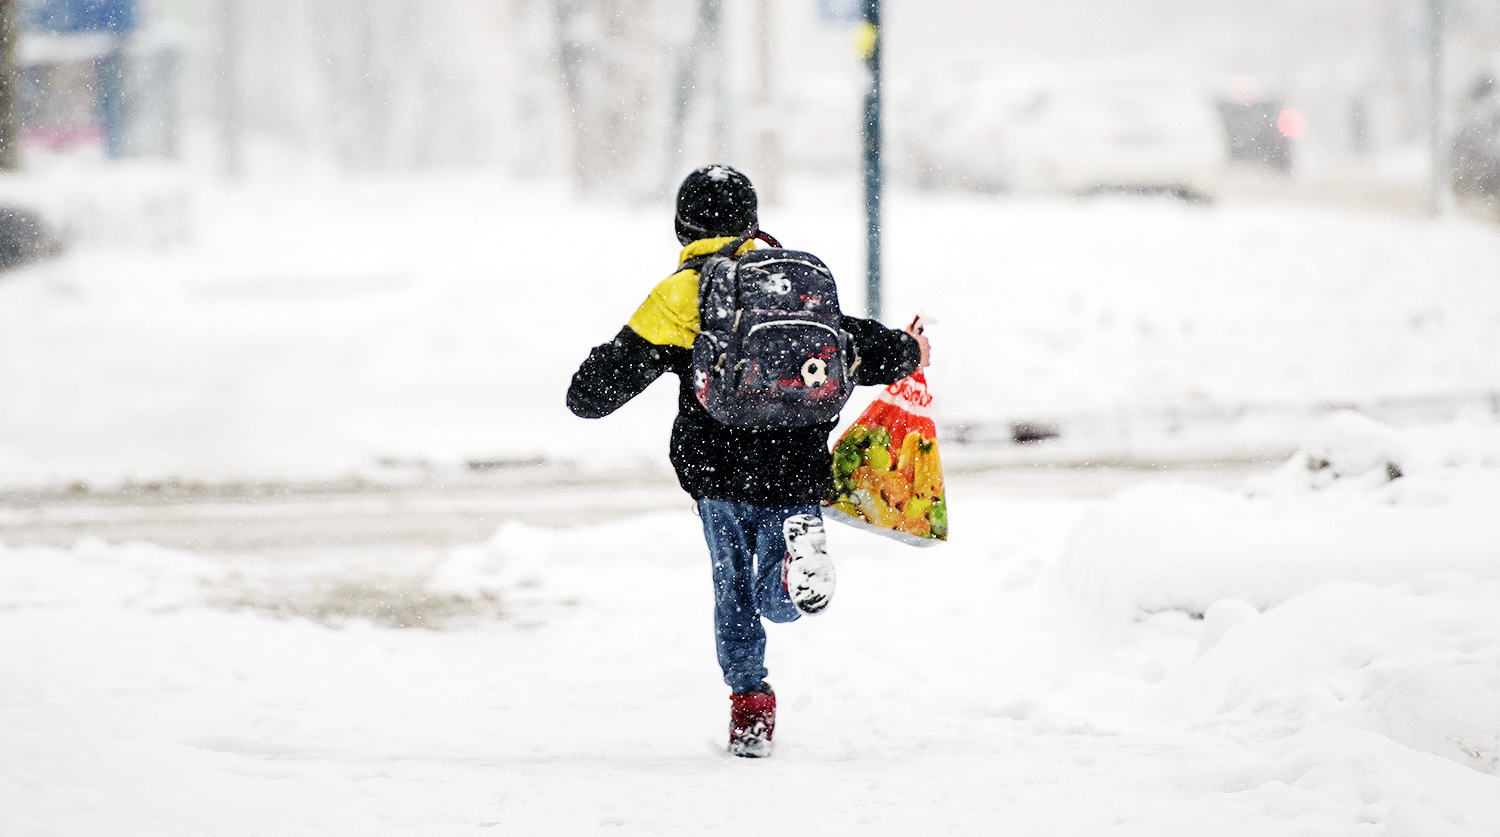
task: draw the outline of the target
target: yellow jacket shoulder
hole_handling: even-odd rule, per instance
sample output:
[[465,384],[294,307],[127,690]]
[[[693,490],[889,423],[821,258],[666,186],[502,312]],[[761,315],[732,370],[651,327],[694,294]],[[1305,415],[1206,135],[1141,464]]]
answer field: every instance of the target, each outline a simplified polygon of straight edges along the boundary
[[629,320],[629,327],[648,342],[657,345],[674,345],[690,349],[698,332],[698,272],[694,270],[682,270],[660,282]]
[[[699,274],[696,269],[680,270],[658,284],[629,320],[628,326],[640,336],[655,345],[668,345],[691,348],[699,330],[698,313]],[[735,239],[727,237],[697,240],[682,249],[679,259],[679,264],[696,257],[713,253]],[[756,247],[753,238],[738,250],[743,253]]]

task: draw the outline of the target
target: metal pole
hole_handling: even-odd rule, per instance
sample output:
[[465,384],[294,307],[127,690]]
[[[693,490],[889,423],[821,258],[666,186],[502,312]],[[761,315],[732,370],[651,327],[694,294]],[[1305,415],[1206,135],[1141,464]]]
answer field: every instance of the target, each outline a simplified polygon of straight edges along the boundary
[[780,163],[773,109],[773,89],[772,68],[773,64],[771,0],[756,0],[757,80],[756,109],[757,115],[755,160],[758,189],[761,199],[768,203],[774,203],[779,199],[780,185]]
[[123,38],[115,37],[109,52],[95,61],[99,111],[106,142],[106,156],[111,159],[118,159],[123,155],[125,122],[124,97],[124,80],[125,62]]
[[1444,128],[1444,105],[1442,68],[1443,60],[1444,19],[1443,0],[1428,0],[1429,21],[1429,102],[1430,176],[1430,212],[1432,217],[1437,218],[1445,214],[1448,208],[1451,192],[1448,158]]
[[711,152],[716,162],[725,162],[729,156],[730,106],[727,88],[727,77],[722,34],[722,0],[705,0],[702,8],[704,37],[703,49],[706,57],[712,102],[710,133]]
[[667,145],[667,165],[664,175],[663,186],[666,194],[673,195],[678,185],[689,106],[697,73],[698,39],[694,37],[687,46],[685,54],[674,55],[675,88],[670,132]]
[[864,0],[864,15],[860,45],[868,69],[864,109],[863,136],[863,173],[866,216],[867,260],[867,317],[879,321],[882,309],[881,276],[881,199],[882,195],[881,132],[881,67],[882,35],[880,28],[880,0]]
[[239,81],[241,14],[240,0],[217,0],[217,21],[220,51],[218,56],[219,130],[221,145],[223,171],[229,178],[239,178],[244,170],[242,110]]

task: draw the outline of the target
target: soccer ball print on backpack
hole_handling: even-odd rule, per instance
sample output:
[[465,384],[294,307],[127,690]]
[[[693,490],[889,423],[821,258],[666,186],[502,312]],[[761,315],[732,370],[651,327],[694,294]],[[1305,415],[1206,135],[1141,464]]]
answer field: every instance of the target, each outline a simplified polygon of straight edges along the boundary
[[741,237],[708,259],[700,269],[699,318],[701,327],[693,346],[694,388],[699,401],[713,418],[727,425],[758,427],[803,427],[835,420],[852,392],[849,336],[841,328],[842,317],[832,272],[813,254],[776,247],[734,255],[747,239]]

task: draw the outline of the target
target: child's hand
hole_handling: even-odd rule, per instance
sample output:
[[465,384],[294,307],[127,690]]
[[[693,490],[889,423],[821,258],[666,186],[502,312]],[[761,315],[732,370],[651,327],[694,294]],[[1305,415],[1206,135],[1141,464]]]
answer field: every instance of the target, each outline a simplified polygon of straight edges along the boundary
[[920,355],[919,368],[927,368],[930,363],[931,349],[928,339],[923,335],[924,328],[919,314],[905,330],[909,334],[917,341],[920,349]]

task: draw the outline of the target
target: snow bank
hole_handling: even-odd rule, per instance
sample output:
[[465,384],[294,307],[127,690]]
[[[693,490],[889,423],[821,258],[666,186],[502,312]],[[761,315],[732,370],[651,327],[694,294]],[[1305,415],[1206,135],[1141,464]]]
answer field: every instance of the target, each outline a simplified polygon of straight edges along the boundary
[[172,609],[201,601],[205,590],[221,585],[226,580],[222,566],[193,554],[146,544],[111,545],[93,538],[81,540],[68,550],[44,546],[9,548],[0,543],[0,608],[54,608],[124,606],[156,611]]
[[588,595],[589,580],[580,575],[579,566],[598,561],[627,565],[658,562],[668,556],[700,554],[703,550],[700,525],[696,517],[679,511],[641,515],[614,521],[561,529],[539,526],[513,521],[505,522],[485,543],[455,547],[446,551],[423,584],[432,594],[476,599],[503,594],[521,606],[534,606],[538,599],[573,599]]
[[[1221,792],[1267,816],[1294,819],[1320,833],[1341,833],[1355,823],[1383,825],[1390,834],[1494,834],[1500,826],[1500,669],[1500,538],[1490,521],[1500,499],[1500,426],[1461,424],[1399,430],[1350,412],[1331,416],[1310,432],[1297,454],[1273,473],[1251,479],[1237,492],[1170,484],[1127,490],[1086,515],[1074,529],[1055,569],[1066,590],[1090,604],[1119,648],[1114,656],[1157,687],[1120,690],[1138,696],[1141,713],[1172,734],[1224,736],[1257,744],[1253,756],[1237,762],[1220,761],[1181,780]],[[1161,636],[1177,636],[1176,651]]]
[[[234,823],[240,830],[282,834],[460,833],[482,828],[528,833],[756,831],[764,823],[724,819],[746,796],[783,795],[783,817],[826,832],[994,834],[996,821],[1018,834],[1409,834],[1495,834],[1500,827],[1496,707],[1500,705],[1500,584],[1457,573],[1430,574],[1387,587],[1336,581],[1290,597],[1263,613],[1246,601],[1218,600],[1200,622],[1177,610],[1126,623],[1078,618],[1077,604],[1036,572],[1062,555],[1063,535],[1089,502],[971,494],[957,499],[969,536],[921,554],[844,526],[828,533],[840,568],[840,599],[826,617],[770,627],[772,676],[783,700],[775,759],[751,765],[723,755],[724,693],[713,658],[710,579],[696,520],[685,510],[554,529],[507,523],[486,543],[397,559],[417,580],[399,594],[500,598],[502,618],[456,620],[444,630],[390,630],[388,619],[272,619],[286,610],[231,606],[243,573],[270,572],[285,587],[316,571],[359,585],[391,571],[384,553],[304,555],[274,568],[266,555],[194,555],[144,545],[0,548],[0,635],[23,638],[0,656],[0,833],[201,835]],[[938,598],[912,594],[915,568],[923,578],[962,579]],[[829,793],[784,794],[813,783]],[[1294,489],[1318,498],[1336,489]]]
[[[563,405],[568,379],[591,347],[612,337],[676,257],[668,207],[582,203],[558,189],[483,176],[251,182],[234,188],[137,171],[144,183],[117,183],[124,196],[95,201],[143,218],[151,195],[188,195],[162,217],[189,216],[192,243],[165,249],[79,246],[63,258],[0,276],[0,484],[193,480],[313,480],[357,474],[380,479],[462,472],[470,462],[573,463],[586,469],[663,470],[675,392],[663,382],[604,422],[578,421]],[[887,317],[894,323],[924,308],[936,318],[931,381],[941,406],[940,426],[1058,418],[1068,430],[1118,427],[1143,411],[1180,410],[1186,418],[1251,403],[1317,404],[1386,395],[1488,391],[1500,380],[1500,285],[1472,281],[1500,271],[1500,239],[1488,227],[1297,210],[1185,206],[1153,201],[1023,201],[894,192],[890,199]],[[815,250],[840,277],[846,311],[862,309],[863,231],[855,182],[789,182],[783,202],[763,208],[764,226],[789,245]],[[1299,412],[1286,428],[1237,423],[1203,445],[1253,436],[1256,448],[1290,449],[1308,424]],[[1143,440],[1127,433],[1119,445],[1138,452]]]
[[[638,601],[649,601],[657,594],[628,585],[601,592],[593,578],[597,564],[640,567],[680,561],[701,562],[703,549],[698,519],[687,512],[666,512],[559,529],[516,522],[503,523],[488,541],[436,550],[395,548],[346,559],[299,560],[289,565],[273,558],[236,559],[201,555],[144,543],[109,544],[89,537],[66,549],[48,546],[0,547],[0,609],[125,610],[159,613],[204,606],[266,613],[339,626],[361,621],[396,627],[448,628],[474,624],[495,617],[552,612],[562,601],[571,604],[627,593]],[[352,560],[359,571],[352,576],[340,560]]]
[[1386,737],[1344,724],[1314,723],[1267,747],[1267,758],[1224,770],[1207,770],[1200,779],[1221,778],[1243,813],[1297,821],[1316,834],[1352,834],[1377,833],[1399,837],[1483,837],[1500,832],[1500,807],[1493,801],[1500,796],[1500,781],[1435,756],[1414,751]]
[[[1259,615],[1244,602],[1216,602],[1203,626],[1201,655],[1166,678],[1146,704],[1148,713],[1172,729],[1216,734],[1263,743],[1257,754],[1241,764],[1216,764],[1193,779],[1268,814],[1290,817],[1327,816],[1329,829],[1339,823],[1384,823],[1392,834],[1494,834],[1500,829],[1500,736],[1500,581],[1478,582],[1463,573],[1438,573],[1384,588],[1354,582],[1332,582],[1295,596]],[[1214,617],[1228,610],[1236,613],[1233,625],[1215,630]]]
[[1500,427],[1467,423],[1399,431],[1352,413],[1333,415],[1313,430],[1300,450],[1280,469],[1233,492],[1178,484],[1149,485],[1123,492],[1090,514],[1074,530],[1058,570],[1069,588],[1105,613],[1118,617],[1171,608],[1203,614],[1220,599],[1237,599],[1263,609],[1329,581],[1344,580],[1388,585],[1440,570],[1462,571],[1480,580],[1500,578],[1500,530],[1492,525],[1494,509],[1500,506]]
[[[1359,403],[1371,397],[1493,390],[1500,381],[1500,289],[1473,281],[1500,266],[1500,240],[1491,229],[1285,207],[1218,206],[1206,209],[1161,201],[1007,201],[899,194],[890,201],[887,309],[894,315],[923,306],[942,321],[931,332],[935,361],[929,377],[949,416],[967,419],[1109,417],[1144,409],[1193,411],[1249,404]],[[1311,422],[1297,427],[1284,444],[1293,448]]]
[[1406,746],[1446,758],[1488,774],[1500,774],[1500,581],[1478,582],[1464,573],[1438,573],[1384,588],[1353,582],[1330,582],[1238,623],[1216,640],[1208,636],[1202,656],[1164,684],[1157,705],[1174,717],[1293,730],[1313,721],[1337,721],[1378,732]]

